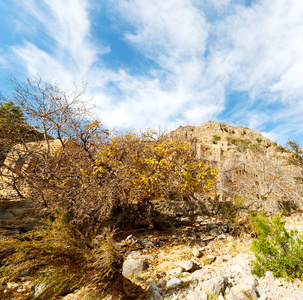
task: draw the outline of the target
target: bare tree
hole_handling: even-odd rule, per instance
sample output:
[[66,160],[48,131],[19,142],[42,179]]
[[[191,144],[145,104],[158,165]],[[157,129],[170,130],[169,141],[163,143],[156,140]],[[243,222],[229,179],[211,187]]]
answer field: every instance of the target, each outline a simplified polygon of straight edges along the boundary
[[35,206],[36,211],[41,211],[45,208],[53,208],[58,204],[69,209],[79,206],[78,212],[85,211],[84,207],[89,203],[88,198],[96,198],[91,194],[96,193],[96,188],[89,191],[86,187],[87,178],[83,175],[81,170],[88,169],[93,161],[96,150],[96,140],[100,143],[108,137],[108,132],[102,128],[100,121],[93,118],[83,99],[84,89],[71,92],[64,92],[58,84],[51,84],[43,82],[41,78],[30,80],[23,84],[14,79],[12,80],[15,91],[12,97],[13,103],[22,110],[24,124],[33,132],[31,142],[28,144],[28,132],[20,128],[17,118],[7,118],[6,120],[11,131],[7,138],[14,136],[14,145],[2,165],[1,178],[7,189],[11,188],[20,197],[31,199],[30,203]]
[[268,199],[289,200],[294,200],[300,197],[299,193],[296,187],[295,181],[293,177],[295,169],[285,166],[283,159],[276,153],[271,153],[266,150],[247,150],[240,152],[235,152],[231,158],[229,158],[222,163],[220,173],[221,186],[225,195],[233,197],[238,196],[242,197],[243,199],[258,200],[264,201]]

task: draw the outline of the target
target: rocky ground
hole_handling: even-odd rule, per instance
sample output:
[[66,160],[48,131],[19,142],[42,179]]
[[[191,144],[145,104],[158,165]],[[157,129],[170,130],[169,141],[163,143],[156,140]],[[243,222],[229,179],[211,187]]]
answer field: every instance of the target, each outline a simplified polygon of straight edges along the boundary
[[[238,231],[236,236],[226,221],[213,217],[200,217],[190,226],[183,226],[164,231],[134,231],[120,240],[116,245],[125,258],[122,271],[124,276],[148,291],[148,300],[165,299],[170,300],[217,299],[221,300],[256,299],[270,299],[274,300],[283,299],[299,300],[303,299],[303,285],[301,281],[295,280],[290,282],[274,277],[271,272],[267,272],[265,278],[258,278],[252,275],[250,262],[253,258],[250,248],[253,239],[245,232]],[[31,277],[27,274],[21,274],[18,282],[8,282],[3,291],[4,299],[22,299],[22,295],[31,293],[33,298],[39,299],[39,293],[43,289],[43,285],[33,285]],[[288,229],[294,229],[303,230],[303,214],[294,214],[286,218]],[[65,300],[84,299],[85,289],[61,298]],[[14,296],[5,298],[5,294],[11,295],[14,290]]]
[[[244,233],[236,238],[232,234],[226,233],[227,229],[223,222],[216,218],[206,218],[201,218],[194,226],[189,226],[178,229],[170,236],[164,238],[168,244],[159,247],[155,247],[159,239],[151,235],[138,238],[129,235],[119,246],[128,245],[141,245],[142,250],[128,250],[125,254],[125,261],[123,267],[123,274],[149,291],[149,299],[187,300],[200,299],[236,300],[241,299],[289,299],[296,300],[303,299],[303,284],[299,279],[289,282],[275,277],[271,272],[267,272],[265,278],[258,278],[252,275],[250,262],[254,257],[250,250],[252,238]],[[288,228],[303,231],[303,221],[302,214],[294,214],[286,218]]]

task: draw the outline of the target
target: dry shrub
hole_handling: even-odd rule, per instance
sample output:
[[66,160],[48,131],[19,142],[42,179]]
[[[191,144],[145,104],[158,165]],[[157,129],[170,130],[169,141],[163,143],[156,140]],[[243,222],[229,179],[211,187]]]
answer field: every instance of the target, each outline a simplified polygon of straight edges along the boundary
[[51,219],[27,234],[16,239],[5,240],[0,242],[0,248],[9,249],[1,258],[0,263],[4,265],[0,268],[1,279],[0,283],[17,280],[21,273],[26,270],[31,270],[31,275],[35,277],[37,283],[46,282],[46,287],[41,297],[47,299],[71,292],[84,286],[90,286],[92,294],[99,295],[96,299],[109,292],[111,285],[119,280],[122,260],[118,252],[116,251],[113,239],[113,233],[106,229],[101,236],[89,237],[85,236],[69,223],[68,215],[62,212],[57,212]]

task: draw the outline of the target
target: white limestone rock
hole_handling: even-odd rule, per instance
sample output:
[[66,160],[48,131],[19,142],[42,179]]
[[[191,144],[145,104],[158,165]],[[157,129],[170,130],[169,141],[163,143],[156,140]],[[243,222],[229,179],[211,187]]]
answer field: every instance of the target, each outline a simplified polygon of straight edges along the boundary
[[140,273],[146,270],[148,266],[147,266],[146,262],[142,259],[129,259],[123,262],[122,272],[123,276],[135,275]]

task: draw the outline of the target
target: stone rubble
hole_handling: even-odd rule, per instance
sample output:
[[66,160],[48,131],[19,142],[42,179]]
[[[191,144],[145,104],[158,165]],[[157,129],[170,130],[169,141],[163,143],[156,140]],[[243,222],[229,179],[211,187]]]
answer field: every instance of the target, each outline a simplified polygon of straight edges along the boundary
[[[258,278],[252,274],[251,260],[255,258],[250,251],[251,237],[245,233],[241,238],[233,237],[216,218],[208,217],[200,217],[197,225],[175,228],[173,234],[165,236],[150,235],[137,237],[133,234],[115,245],[124,255],[125,260],[123,265],[122,274],[135,283],[142,286],[148,293],[148,300],[241,300],[285,300],[303,300],[303,283],[299,280],[287,281],[281,278],[276,278],[269,270],[263,278]],[[20,278],[20,282],[7,282],[6,291],[13,290],[21,295],[31,289],[33,299],[38,299],[41,292],[46,286],[42,283],[34,285],[28,269]],[[287,225],[296,229],[296,225],[301,225],[302,219],[296,216],[295,218],[288,217]],[[74,300],[79,299],[79,291],[63,296],[62,300]],[[191,240],[200,240],[193,244]],[[217,229],[214,235],[213,228]]]
[[[264,278],[259,278],[252,274],[251,260],[255,258],[249,250],[252,241],[249,235],[246,235],[244,240],[239,240],[226,233],[222,232],[218,228],[218,236],[212,241],[202,246],[184,246],[184,250],[190,253],[191,259],[177,261],[174,256],[170,262],[166,259],[166,263],[161,263],[161,268],[160,278],[156,276],[157,272],[146,274],[142,273],[138,275],[144,277],[149,284],[147,290],[149,295],[148,300],[159,300],[163,299],[172,300],[216,299],[223,300],[285,300],[283,299],[296,300],[303,299],[303,289],[299,288],[303,286],[299,280],[288,282],[280,278],[275,278],[272,272],[268,271]],[[197,228],[188,226],[184,230],[186,234],[179,232],[170,239],[181,241],[180,237],[190,238]],[[150,270],[157,270],[156,260],[154,263],[149,260],[150,266]],[[241,244],[245,246],[240,248],[236,256],[233,252]],[[157,256],[156,249],[153,256]],[[206,236],[207,235],[203,235],[203,240]],[[170,257],[168,253],[166,258]]]

